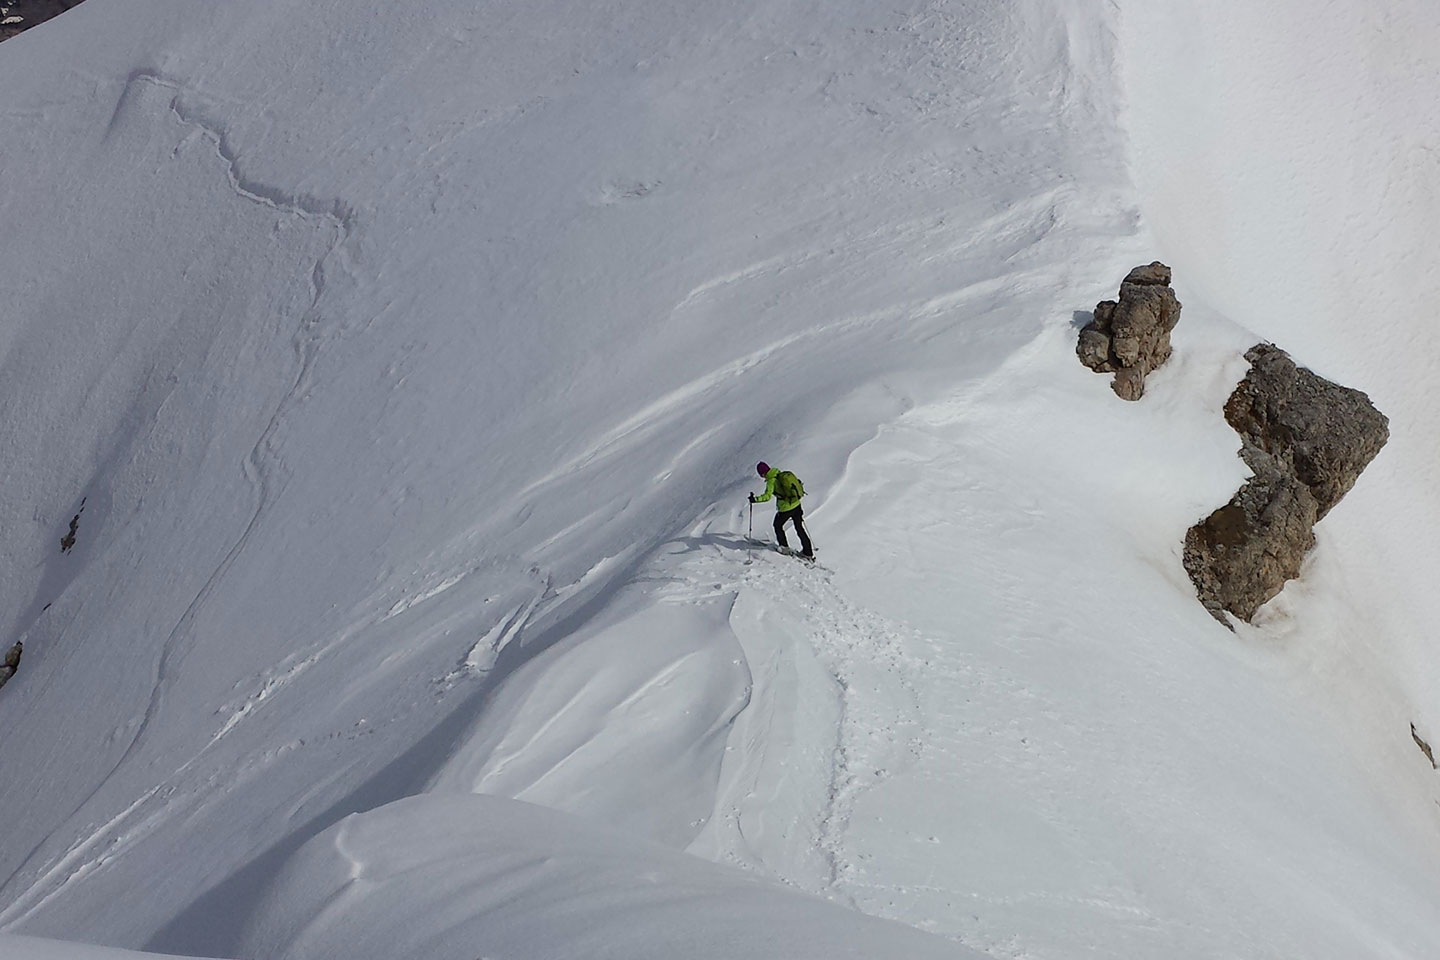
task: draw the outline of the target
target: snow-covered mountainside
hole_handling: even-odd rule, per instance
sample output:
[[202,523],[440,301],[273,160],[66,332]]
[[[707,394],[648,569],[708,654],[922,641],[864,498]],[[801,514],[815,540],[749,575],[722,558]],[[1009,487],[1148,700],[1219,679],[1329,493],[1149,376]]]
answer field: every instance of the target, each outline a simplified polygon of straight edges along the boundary
[[[1440,777],[1410,735],[1440,738],[1440,596],[1427,582],[1440,565],[1440,433],[1428,389],[1440,355],[1427,339],[1440,294],[1426,244],[1440,213],[1440,12],[1424,0],[1247,3],[1242,0],[805,0],[464,2],[93,0],[0,45],[0,260],[6,265],[0,343],[0,651],[23,640],[23,660],[0,694],[0,957],[126,957],[129,950],[230,958],[656,957],[1425,958],[1440,956]],[[1229,498],[1246,473],[1220,409],[1260,338],[1372,399],[1391,419],[1392,441],[1328,517],[1302,578],[1233,634],[1203,610],[1180,562],[1184,530]],[[1075,330],[1132,265],[1170,262],[1184,310],[1171,359],[1129,405],[1075,360]],[[801,474],[820,567],[769,550],[770,505],[747,506],[761,458]]]

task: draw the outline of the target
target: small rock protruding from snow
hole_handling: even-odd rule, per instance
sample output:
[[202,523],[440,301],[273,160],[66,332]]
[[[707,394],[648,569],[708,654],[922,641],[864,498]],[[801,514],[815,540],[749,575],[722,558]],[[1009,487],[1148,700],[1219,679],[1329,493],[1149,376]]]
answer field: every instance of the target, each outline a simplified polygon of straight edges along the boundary
[[58,15],[77,5],[82,0],[11,0],[6,3],[0,3],[0,40],[5,40]]
[[1226,403],[1225,418],[1242,435],[1241,457],[1254,473],[1229,502],[1188,531],[1182,558],[1204,606],[1223,623],[1226,610],[1249,622],[1261,605],[1279,593],[1285,582],[1298,576],[1303,557],[1316,542],[1311,528],[1352,488],[1358,476],[1389,439],[1388,421],[1363,392],[1335,384],[1299,366],[1280,348],[1262,342],[1245,353],[1251,368]]
[[61,554],[67,553],[76,545],[79,522],[84,510],[86,500],[82,499],[79,510],[72,518],[70,522],[68,534],[61,539]]
[[1430,744],[1424,739],[1420,735],[1415,724],[1411,722],[1410,727],[1412,738],[1425,757],[1431,764],[1433,769],[1440,769],[1440,765],[1436,760]]
[[0,688],[17,672],[23,649],[23,642],[17,641],[6,653],[3,660],[0,664]]
[[1080,331],[1076,353],[1083,364],[1098,373],[1115,372],[1112,388],[1123,400],[1138,400],[1144,393],[1144,378],[1171,356],[1170,333],[1178,322],[1182,306],[1170,287],[1171,269],[1164,264],[1156,261],[1132,269],[1122,282],[1118,301],[1102,301],[1095,307],[1093,320]]

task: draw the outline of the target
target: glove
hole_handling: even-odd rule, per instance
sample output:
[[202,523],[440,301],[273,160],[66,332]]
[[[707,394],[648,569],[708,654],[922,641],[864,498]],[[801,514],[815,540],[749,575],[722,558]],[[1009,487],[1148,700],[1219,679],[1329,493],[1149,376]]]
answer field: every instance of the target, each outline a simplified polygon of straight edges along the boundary
[[756,497],[753,492],[748,495],[749,502],[752,504],[756,503]]

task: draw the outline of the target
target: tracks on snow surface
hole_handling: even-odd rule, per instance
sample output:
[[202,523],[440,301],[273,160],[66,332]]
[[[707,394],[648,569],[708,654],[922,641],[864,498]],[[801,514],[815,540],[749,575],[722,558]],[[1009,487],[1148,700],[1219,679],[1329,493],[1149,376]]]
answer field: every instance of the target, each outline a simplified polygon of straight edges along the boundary
[[737,538],[716,549],[704,549],[680,565],[671,599],[680,600],[688,589],[713,598],[716,588],[733,590],[737,599],[729,619],[751,677],[750,702],[735,722],[726,748],[711,822],[691,847],[692,852],[766,872],[809,891],[851,902],[846,886],[858,877],[860,865],[846,838],[853,819],[864,817],[863,799],[918,758],[925,746],[917,682],[923,665],[909,652],[913,632],[849,600],[832,571],[767,551],[755,551],[752,563],[739,563],[731,547],[744,545]]

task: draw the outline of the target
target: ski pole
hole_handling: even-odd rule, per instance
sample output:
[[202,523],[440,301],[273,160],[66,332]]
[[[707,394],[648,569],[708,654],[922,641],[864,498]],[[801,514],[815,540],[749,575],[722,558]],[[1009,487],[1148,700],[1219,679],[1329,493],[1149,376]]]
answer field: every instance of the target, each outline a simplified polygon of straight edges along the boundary
[[747,533],[747,539],[754,541],[753,540],[753,511],[754,503],[752,499],[749,508],[749,527]]

